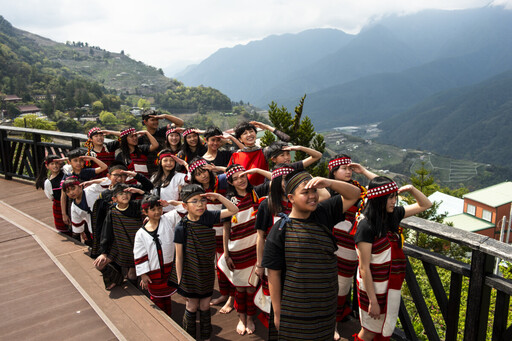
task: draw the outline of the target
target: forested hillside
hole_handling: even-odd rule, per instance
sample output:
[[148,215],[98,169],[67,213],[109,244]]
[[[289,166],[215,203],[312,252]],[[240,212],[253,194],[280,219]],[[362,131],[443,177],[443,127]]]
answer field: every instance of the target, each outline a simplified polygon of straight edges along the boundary
[[386,121],[378,126],[383,130],[380,141],[405,147],[418,148],[465,159],[505,166],[512,166],[511,132],[512,128],[511,116],[512,110],[512,70],[501,74],[491,79],[473,86],[442,92],[432,96],[409,110]]
[[131,59],[123,53],[114,53],[80,42],[57,43],[45,38],[15,28],[0,15],[0,97],[15,95],[21,98],[21,103],[1,102],[7,118],[15,118],[20,112],[17,105],[36,105],[52,120],[56,121],[59,128],[65,131],[79,131],[80,125],[72,118],[79,118],[93,110],[96,115],[101,111],[116,113],[123,110],[123,118],[132,106],[137,106],[141,98],[145,100],[146,105],[153,105],[161,109],[173,112],[206,112],[210,110],[230,111],[232,108],[230,99],[219,91],[209,87],[185,87],[182,83],[165,77],[160,70]]

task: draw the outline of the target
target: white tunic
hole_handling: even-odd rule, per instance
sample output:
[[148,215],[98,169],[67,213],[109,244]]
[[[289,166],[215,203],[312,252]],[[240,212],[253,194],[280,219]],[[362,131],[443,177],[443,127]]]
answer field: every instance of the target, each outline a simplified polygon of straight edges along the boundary
[[[187,175],[183,173],[176,172],[170,182],[168,186],[164,187],[160,187],[160,199],[168,201],[173,200],[179,201],[179,187],[186,185],[185,179]],[[164,212],[168,212],[177,209],[183,206],[176,206],[170,205],[163,208]],[[153,194],[158,195],[158,189],[154,188],[151,192]]]
[[[135,267],[137,276],[156,270],[160,270],[160,267],[156,245],[151,235],[143,228],[140,228],[136,234],[134,244],[134,257],[136,265]],[[158,238],[161,245],[164,264],[172,263],[174,259],[174,235],[176,226],[181,220],[181,216],[174,210],[161,216],[158,229]],[[138,260],[143,260],[139,262]]]
[[[71,206],[71,215],[72,229],[73,233],[81,233],[85,231],[84,225],[87,225],[88,230],[92,234],[92,230],[91,215],[89,211],[85,211],[80,208],[73,202]],[[88,206],[90,211],[92,211],[95,202],[98,198],[100,194],[104,189],[98,184],[94,184],[83,189]]]

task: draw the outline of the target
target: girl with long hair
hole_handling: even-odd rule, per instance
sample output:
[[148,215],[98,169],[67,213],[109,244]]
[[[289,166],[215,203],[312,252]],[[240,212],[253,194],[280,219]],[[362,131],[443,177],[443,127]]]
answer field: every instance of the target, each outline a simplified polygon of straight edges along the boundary
[[[134,171],[148,177],[147,156],[149,153],[158,149],[159,145],[156,139],[147,131],[142,131],[136,132],[135,128],[128,128],[120,131],[120,148],[115,151],[115,159],[124,163],[130,171]],[[150,140],[150,145],[145,144],[143,145],[138,145],[138,140],[140,135],[144,135]]]
[[[104,162],[108,167],[115,159],[115,150],[119,148],[119,141],[117,140],[110,142],[104,142],[105,135],[114,135],[119,137],[120,133],[115,131],[103,130],[99,127],[95,127],[90,129],[87,135],[88,139],[84,145],[87,149],[86,155],[95,157]],[[107,171],[105,170],[96,177],[100,178],[106,176]]]
[[[350,301],[347,300],[357,268],[357,253],[355,247],[354,236],[352,231],[355,220],[355,215],[362,206],[362,201],[366,192],[366,188],[357,181],[352,179],[353,172],[363,175],[370,180],[378,176],[357,163],[353,163],[351,158],[345,154],[338,154],[328,162],[329,178],[350,183],[360,189],[360,199],[345,212],[345,219],[334,226],[333,232],[337,242],[338,248],[336,252],[338,263],[338,281],[339,285],[338,298],[338,306],[336,316],[336,320],[338,324],[348,315],[352,312],[350,305]],[[334,340],[339,340],[340,336],[336,327]],[[333,195],[338,194],[330,192]]]
[[[178,164],[179,164],[186,168],[188,167],[185,161],[180,159],[174,155],[170,149],[165,149],[160,151],[157,156],[158,168],[155,174],[150,178],[155,188],[151,192],[166,201],[172,200],[179,201],[179,192],[186,183],[186,174],[175,171]],[[172,204],[163,208],[163,212],[167,212],[176,209]]]
[[68,235],[71,235],[67,225],[63,222],[61,203],[61,184],[64,174],[62,168],[63,164],[60,157],[56,155],[51,154],[46,156],[40,167],[40,171],[35,182],[36,189],[43,189],[48,199],[52,200],[52,208],[54,220],[54,225],[58,232]]
[[255,327],[253,318],[257,311],[254,302],[254,296],[257,283],[251,282],[251,278],[256,262],[256,243],[257,235],[254,225],[256,218],[255,216],[260,203],[260,198],[268,194],[268,182],[254,187],[248,181],[247,174],[257,173],[270,178],[270,172],[255,168],[248,170],[238,164],[232,164],[226,170],[226,175],[228,182],[228,187],[226,198],[235,204],[240,211],[233,216],[231,220],[224,223],[223,239],[224,253],[220,258],[217,265],[235,288],[235,308],[239,315],[240,320],[236,328],[237,333],[241,335],[254,333]]
[[[401,227],[399,225],[402,219],[422,212],[431,207],[432,203],[423,193],[411,185],[407,185],[399,188],[395,182],[387,177],[379,176],[370,181],[366,195],[368,200],[362,213],[357,219],[357,230],[354,238],[356,245],[359,262],[357,278],[360,324],[362,328],[359,333],[354,336],[356,341],[389,340],[394,330],[398,316],[401,297],[401,287],[405,276],[406,264],[402,246],[403,239]],[[416,203],[404,207],[396,205],[399,193],[409,193],[415,198]]]
[[207,151],[207,147],[203,143],[199,135],[199,131],[194,128],[189,128],[184,130],[182,134],[183,140],[183,144],[181,150],[178,154],[178,158],[179,157],[189,163],[193,158],[202,156]]
[[171,150],[172,154],[176,155],[180,152],[182,145],[181,136],[180,132],[183,128],[171,128],[166,131],[166,140],[165,145],[166,149],[167,149]]

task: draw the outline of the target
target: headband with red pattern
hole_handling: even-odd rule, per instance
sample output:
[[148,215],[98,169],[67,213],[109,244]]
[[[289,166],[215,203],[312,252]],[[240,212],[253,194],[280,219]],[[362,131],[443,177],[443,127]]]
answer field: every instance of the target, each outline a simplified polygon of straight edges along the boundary
[[169,129],[166,132],[166,136],[167,138],[169,134],[174,133],[178,134],[179,136],[179,131],[178,133],[177,129],[173,128]]
[[278,177],[287,175],[294,171],[294,168],[290,167],[282,167],[280,168],[274,169],[271,174],[271,179],[273,180]]
[[189,171],[191,174],[198,168],[203,166],[207,164],[207,161],[204,159],[200,159],[190,165],[189,167]]
[[330,171],[334,168],[338,166],[345,165],[352,163],[351,158],[347,157],[342,157],[329,161],[328,166],[328,167]]
[[102,131],[101,130],[99,127],[95,127],[90,129],[87,135],[88,135],[88,138],[91,138],[93,135],[98,134]]
[[194,130],[196,129],[189,129],[185,130],[182,134],[183,137],[185,137],[190,134],[193,133],[198,133]]
[[126,129],[122,131],[121,130],[120,136],[121,138],[128,135],[136,132],[135,128],[128,128]]
[[165,154],[160,154],[159,156],[159,160],[161,160],[166,157],[171,157],[174,155],[170,153],[163,153]]
[[379,197],[396,192],[398,191],[398,187],[396,183],[393,180],[393,182],[377,187],[368,190],[366,194],[367,198],[370,199]]
[[226,178],[228,178],[228,179],[233,175],[238,172],[243,172],[247,170],[242,166],[236,166],[230,169],[230,170],[226,172]]

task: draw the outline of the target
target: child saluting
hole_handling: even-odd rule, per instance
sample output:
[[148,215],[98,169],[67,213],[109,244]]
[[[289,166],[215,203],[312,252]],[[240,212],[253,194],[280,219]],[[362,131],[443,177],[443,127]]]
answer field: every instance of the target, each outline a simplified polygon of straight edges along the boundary
[[[215,252],[216,246],[214,224],[221,222],[221,219],[226,218],[238,213],[238,208],[223,196],[217,193],[206,193],[200,185],[192,184],[183,187],[180,193],[183,206],[188,212],[177,226],[174,239],[176,252],[175,266],[169,279],[170,285],[178,287],[178,293],[186,298],[186,308],[183,320],[183,328],[195,338],[196,334],[196,311],[200,309],[200,327],[201,339],[206,340],[210,339],[212,328],[211,323],[210,302],[213,291],[215,278]],[[205,208],[208,200],[219,200],[227,209],[210,211]]]

